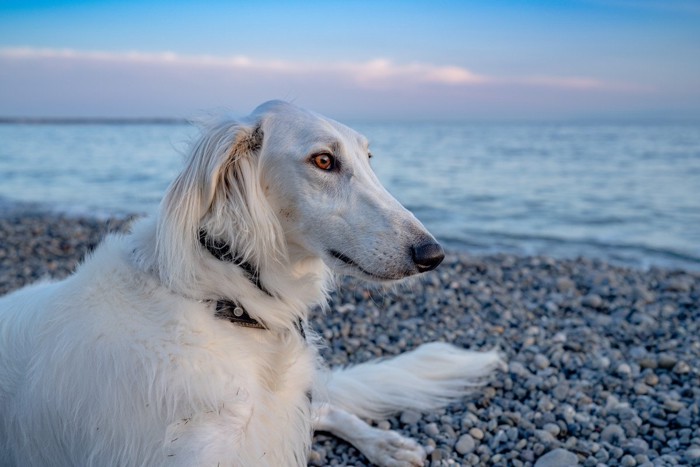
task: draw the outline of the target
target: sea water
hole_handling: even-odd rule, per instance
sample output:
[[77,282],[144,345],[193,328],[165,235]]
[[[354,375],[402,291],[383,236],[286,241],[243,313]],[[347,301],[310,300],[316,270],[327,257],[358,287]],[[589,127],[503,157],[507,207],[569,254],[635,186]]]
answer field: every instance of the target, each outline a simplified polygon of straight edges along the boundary
[[[700,124],[510,123],[377,123],[355,122],[351,125],[371,139],[372,163],[382,183],[448,247],[478,253],[541,254],[558,257],[589,256],[640,267],[655,265],[700,270]],[[5,123],[0,125],[0,216],[30,210],[58,211],[72,215],[108,216],[151,212],[156,208],[166,188],[183,166],[184,154],[199,130],[185,123],[104,123],[36,124]]]

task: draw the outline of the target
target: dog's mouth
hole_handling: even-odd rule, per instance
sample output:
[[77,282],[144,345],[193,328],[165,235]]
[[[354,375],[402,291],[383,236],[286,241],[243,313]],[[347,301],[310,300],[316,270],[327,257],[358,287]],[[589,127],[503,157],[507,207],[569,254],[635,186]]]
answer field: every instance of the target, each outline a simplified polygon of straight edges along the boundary
[[353,260],[347,256],[341,253],[336,250],[328,250],[329,255],[347,265],[359,271],[363,274],[375,280],[380,281],[387,281],[396,280],[400,278],[388,277],[373,273],[365,269],[358,264]]

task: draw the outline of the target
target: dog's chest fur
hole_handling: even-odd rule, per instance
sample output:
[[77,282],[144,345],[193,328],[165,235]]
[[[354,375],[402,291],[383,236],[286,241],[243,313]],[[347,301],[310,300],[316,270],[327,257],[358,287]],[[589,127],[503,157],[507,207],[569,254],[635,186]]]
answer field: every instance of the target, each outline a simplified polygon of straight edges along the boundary
[[[205,351],[201,362],[187,362],[201,367],[184,369],[188,374],[182,376],[194,382],[181,387],[177,391],[184,395],[200,384],[203,398],[213,391],[219,392],[200,407],[182,407],[176,419],[169,424],[166,439],[166,457],[184,456],[191,465],[236,465],[228,455],[233,450],[240,465],[305,465],[312,432],[309,395],[313,378],[315,357],[314,351],[295,336],[284,336],[274,343],[275,336],[267,336],[263,330],[245,330],[247,337],[267,341],[264,346],[259,343],[247,350],[240,346],[226,346]],[[191,447],[198,445],[211,445],[200,454],[187,452]],[[177,443],[181,436],[189,440],[182,447]],[[245,346],[246,338],[239,341]]]
[[[200,361],[187,360],[184,365],[172,361],[172,373],[184,372],[178,380],[187,383],[172,389],[184,396],[190,405],[181,407],[175,420],[168,425],[165,450],[168,457],[183,456],[190,465],[305,465],[312,432],[309,396],[314,374],[315,350],[304,342],[299,335],[277,335],[265,330],[240,328],[225,322],[220,324],[224,333],[236,334],[235,343],[227,342],[232,336],[222,336],[218,342],[208,342],[202,348]],[[200,392],[201,406],[192,405],[192,390]],[[198,444],[211,446],[200,453],[187,451]],[[177,443],[181,436],[189,440],[182,447]],[[232,451],[241,464],[230,461]]]

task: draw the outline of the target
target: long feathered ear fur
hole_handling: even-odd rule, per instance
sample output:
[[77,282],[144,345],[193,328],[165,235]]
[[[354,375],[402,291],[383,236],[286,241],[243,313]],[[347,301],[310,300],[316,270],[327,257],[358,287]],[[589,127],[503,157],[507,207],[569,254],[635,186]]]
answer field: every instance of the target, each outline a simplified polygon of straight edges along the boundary
[[210,237],[227,242],[241,259],[259,268],[267,266],[262,261],[282,261],[286,256],[286,247],[281,226],[265,196],[260,177],[261,160],[260,155],[265,140],[260,122],[250,125],[228,121],[208,127],[193,147],[185,168],[170,186],[161,204],[156,236],[156,260],[161,281],[172,290],[188,290],[204,279],[194,265],[202,264],[202,256],[210,254],[199,245],[199,232],[203,228]]

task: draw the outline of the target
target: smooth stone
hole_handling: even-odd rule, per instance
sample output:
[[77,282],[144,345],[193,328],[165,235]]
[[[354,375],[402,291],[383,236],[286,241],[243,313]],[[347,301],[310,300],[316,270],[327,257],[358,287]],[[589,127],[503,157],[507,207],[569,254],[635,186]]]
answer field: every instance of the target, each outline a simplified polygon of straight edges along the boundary
[[673,355],[667,353],[663,353],[658,356],[657,360],[657,364],[659,368],[669,370],[673,368],[679,360]]
[[613,445],[619,444],[620,442],[625,440],[626,436],[623,428],[619,425],[615,424],[612,424],[605,427],[602,431],[600,435],[600,439]]
[[438,427],[436,423],[429,423],[424,426],[424,431],[428,436],[432,438],[436,437],[439,433],[439,431]]
[[676,363],[673,368],[673,372],[677,374],[686,374],[690,372],[691,370],[690,366],[684,361],[680,361]]
[[550,366],[550,362],[548,358],[544,355],[542,354],[536,354],[533,361],[536,367],[540,369],[545,369],[549,367]]
[[421,419],[421,415],[417,412],[409,410],[402,412],[400,419],[401,423],[408,425],[412,425],[417,423]]
[[664,409],[671,412],[678,412],[685,408],[686,406],[683,402],[671,399],[665,399],[663,405]]
[[642,369],[653,369],[657,368],[658,364],[656,359],[647,357],[639,359],[639,364]]
[[557,448],[541,456],[535,463],[535,467],[554,467],[577,466],[579,463],[577,455],[562,448]]
[[648,421],[652,426],[660,428],[664,428],[668,426],[668,421],[665,420],[657,417],[649,417]]
[[566,277],[559,277],[556,281],[556,286],[559,292],[565,293],[566,292],[572,291],[576,289],[576,284],[570,279]]
[[535,430],[535,435],[540,442],[546,445],[551,445],[555,443],[556,442],[556,438],[549,432],[544,430]]
[[621,376],[628,377],[632,374],[632,370],[629,364],[625,363],[621,363],[617,368],[616,370],[617,374]]
[[603,299],[599,295],[595,294],[589,294],[584,296],[581,302],[583,305],[592,308],[596,308],[596,309],[601,307],[603,303]]
[[554,437],[558,436],[561,431],[560,426],[554,423],[547,423],[543,426],[543,430],[544,430],[549,433]]
[[654,373],[650,373],[645,376],[644,381],[647,385],[651,386],[655,386],[659,383],[659,379],[657,375]]
[[649,449],[649,444],[644,439],[640,438],[632,438],[627,441],[623,446],[625,450],[629,453],[633,455],[637,455],[646,454]]
[[689,463],[693,465],[700,464],[700,447],[694,446],[685,451],[684,456],[684,460]]
[[432,462],[437,462],[441,461],[444,457],[443,453],[441,449],[436,449],[431,453],[430,457]]
[[476,444],[474,439],[470,434],[465,434],[460,437],[455,445],[455,451],[462,455],[468,454],[474,451]]

